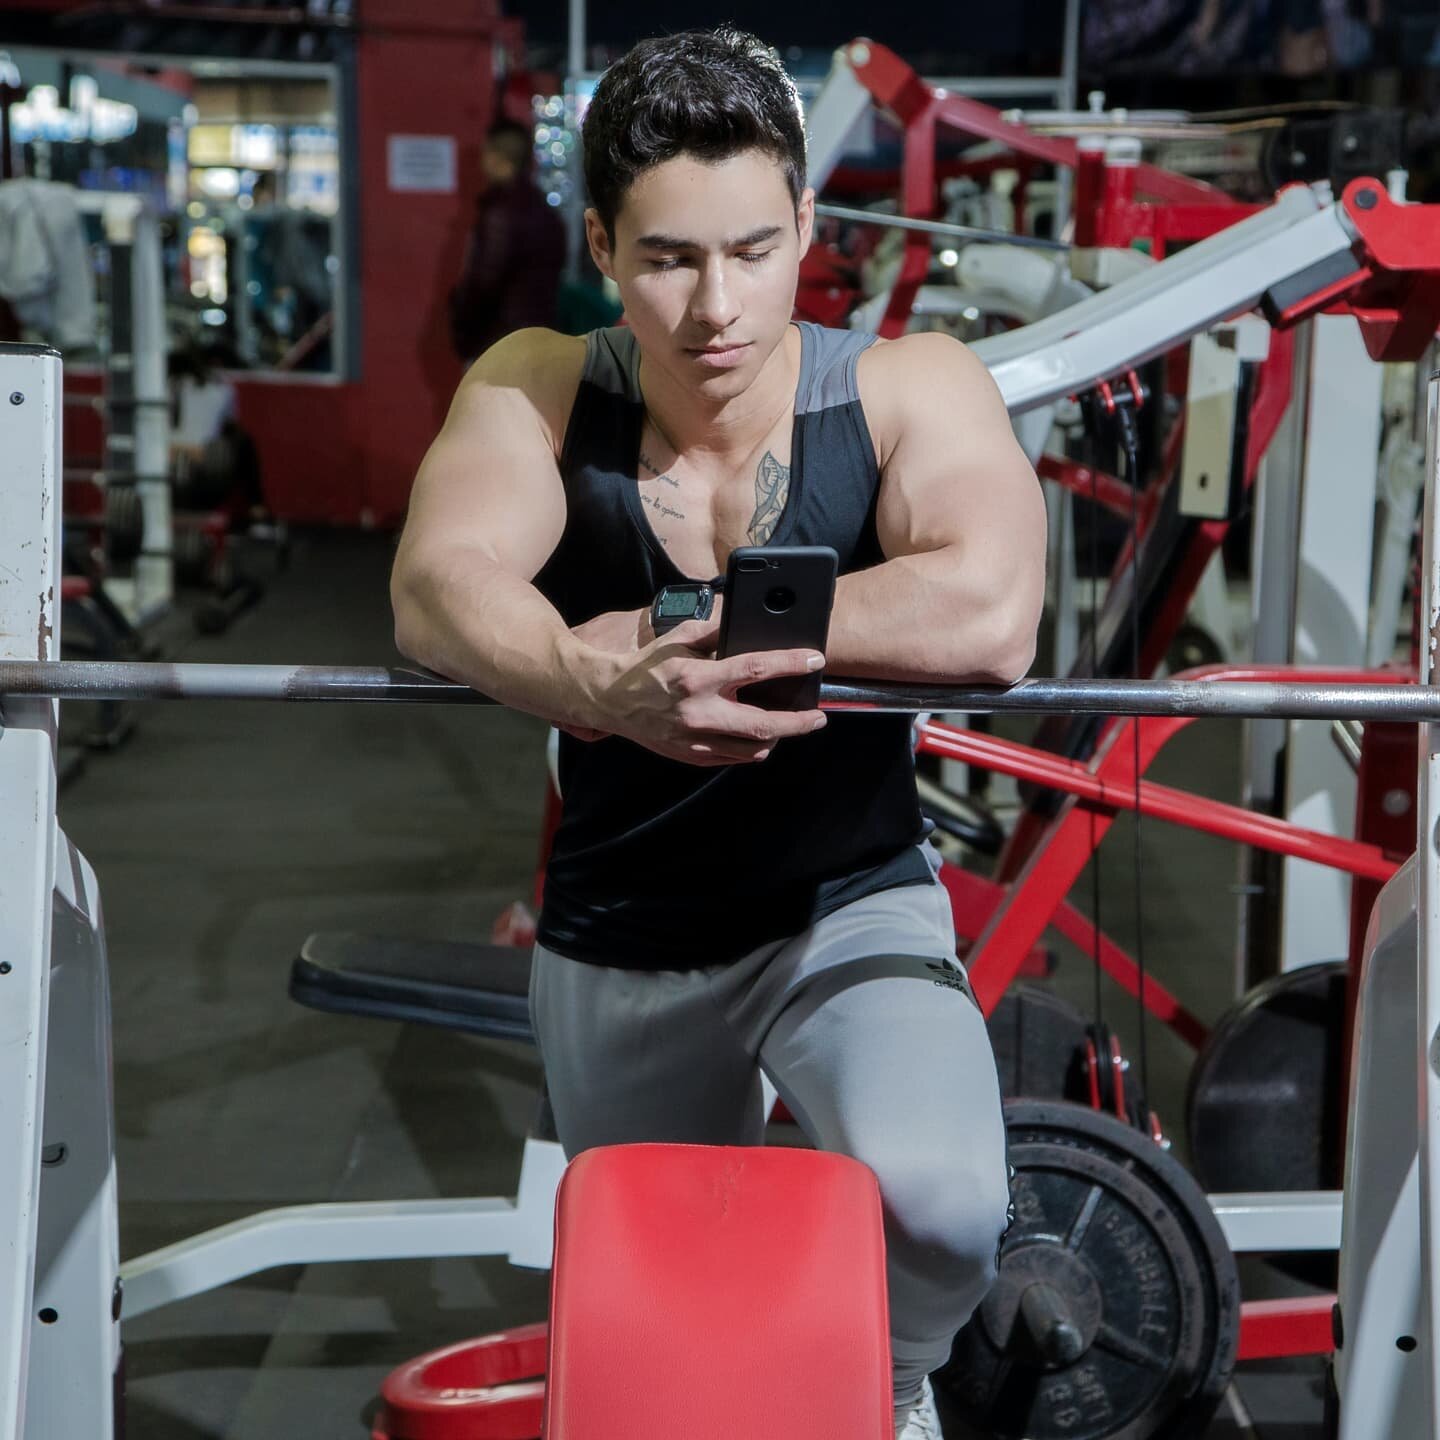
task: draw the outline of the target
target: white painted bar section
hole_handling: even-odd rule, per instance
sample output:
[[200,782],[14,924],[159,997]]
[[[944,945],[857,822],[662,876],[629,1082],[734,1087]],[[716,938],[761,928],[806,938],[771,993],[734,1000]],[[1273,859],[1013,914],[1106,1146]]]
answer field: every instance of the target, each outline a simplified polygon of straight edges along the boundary
[[[1436,1166],[1440,1150],[1440,725],[1426,724],[1419,731],[1417,874],[1417,1035],[1419,1086],[1418,1142],[1420,1219],[1420,1331],[1415,1359],[1423,1366],[1427,1440],[1440,1440],[1440,1367],[1435,1338],[1440,1334],[1440,1271],[1437,1267],[1437,1244],[1440,1240],[1440,1166]],[[1434,684],[1440,628],[1440,511],[1437,507],[1437,488],[1440,484],[1440,376],[1434,376],[1429,389],[1423,546],[1423,617],[1425,626],[1420,667],[1421,683]]]
[[[55,751],[58,704],[37,698],[7,701],[0,717],[0,952],[0,1440],[19,1440],[24,1424],[34,1285],[49,983],[51,900],[54,873],[56,780]],[[61,367],[58,353],[40,347],[4,345],[0,347],[0,659],[53,660],[59,656]]]
[[[1307,393],[1297,398],[1305,409],[1294,623],[1289,660],[1300,665],[1364,666],[1369,626],[1373,529],[1381,418],[1381,366],[1370,359],[1353,316],[1315,317]],[[1284,814],[1294,824],[1347,838],[1353,837],[1357,788],[1355,775],[1332,741],[1328,721],[1300,721],[1289,724]],[[1343,956],[1350,925],[1351,876],[1292,857],[1283,861],[1283,909],[1280,969],[1289,970]]]
[[1232,1250],[1237,1253],[1280,1253],[1296,1251],[1335,1251],[1340,1245],[1342,1222],[1342,1193],[1337,1191],[1211,1194],[1208,1199]]

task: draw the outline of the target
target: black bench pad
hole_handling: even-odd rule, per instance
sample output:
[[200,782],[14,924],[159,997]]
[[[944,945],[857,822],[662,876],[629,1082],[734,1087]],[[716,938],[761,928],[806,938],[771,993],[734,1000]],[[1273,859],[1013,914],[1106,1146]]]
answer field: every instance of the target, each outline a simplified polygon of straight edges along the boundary
[[292,965],[289,993],[297,1002],[319,1010],[436,1025],[487,1036],[535,1043],[527,1006],[531,959],[529,949],[485,944],[372,936],[348,932],[323,932],[309,936]]

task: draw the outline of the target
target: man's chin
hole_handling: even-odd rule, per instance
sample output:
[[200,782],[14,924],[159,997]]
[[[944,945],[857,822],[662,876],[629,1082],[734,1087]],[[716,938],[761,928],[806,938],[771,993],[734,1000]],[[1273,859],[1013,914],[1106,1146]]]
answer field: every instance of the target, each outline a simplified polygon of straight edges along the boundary
[[695,352],[687,350],[680,352],[676,362],[679,373],[683,375],[689,388],[706,395],[740,393],[751,383],[760,367],[760,362],[756,357],[757,346],[749,345],[731,363],[715,366],[697,358]]
[[749,389],[755,378],[749,367],[743,370],[734,370],[716,375],[698,377],[691,386],[692,393],[709,401],[725,400],[737,397]]

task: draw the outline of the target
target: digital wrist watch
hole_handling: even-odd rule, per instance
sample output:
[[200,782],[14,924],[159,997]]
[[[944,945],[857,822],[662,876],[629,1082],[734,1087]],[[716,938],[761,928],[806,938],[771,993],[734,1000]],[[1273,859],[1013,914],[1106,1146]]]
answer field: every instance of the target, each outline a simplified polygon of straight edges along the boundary
[[653,633],[658,637],[689,621],[709,619],[713,611],[715,596],[723,590],[723,582],[716,580],[707,582],[680,582],[665,585],[655,596],[650,609],[650,622]]

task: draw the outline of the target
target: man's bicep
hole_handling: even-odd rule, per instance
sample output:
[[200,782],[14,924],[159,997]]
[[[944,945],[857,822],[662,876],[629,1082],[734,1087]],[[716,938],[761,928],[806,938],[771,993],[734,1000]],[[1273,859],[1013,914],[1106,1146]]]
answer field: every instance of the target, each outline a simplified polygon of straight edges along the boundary
[[951,545],[1031,546],[1037,537],[1043,547],[1043,503],[1035,473],[1015,438],[1003,400],[980,360],[948,340],[915,357],[922,364],[906,366],[905,383],[899,390],[894,440],[883,468],[877,512],[879,538],[886,557],[919,553]]
[[402,564],[456,549],[473,550],[524,579],[533,579],[559,543],[566,517],[564,490],[547,424],[527,395],[520,388],[471,380],[462,386],[447,422],[423,461],[413,490],[400,555]]

